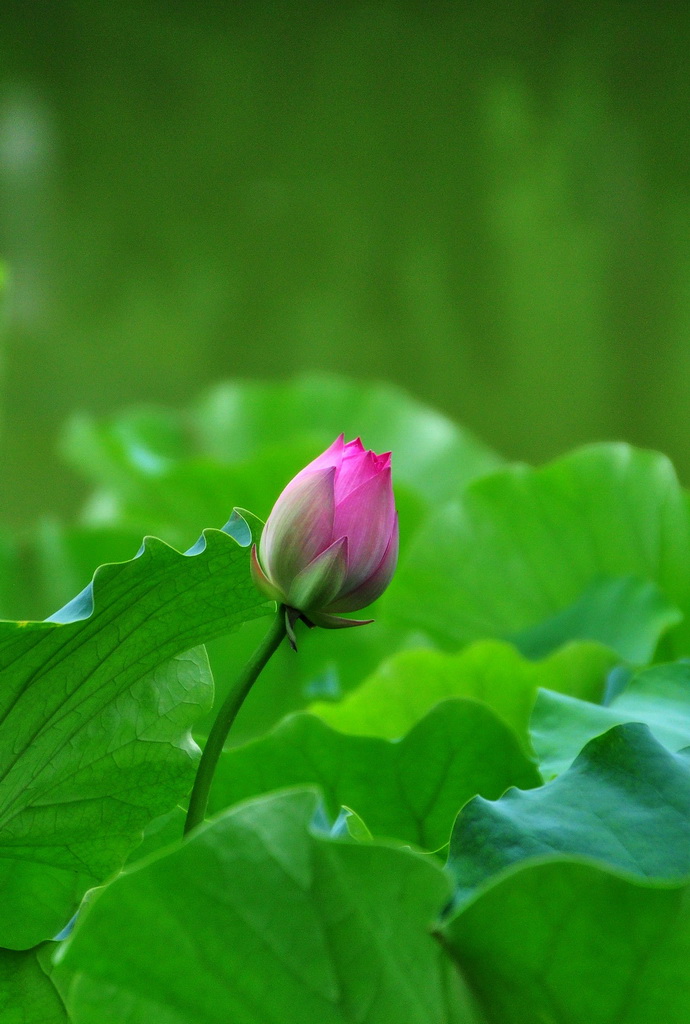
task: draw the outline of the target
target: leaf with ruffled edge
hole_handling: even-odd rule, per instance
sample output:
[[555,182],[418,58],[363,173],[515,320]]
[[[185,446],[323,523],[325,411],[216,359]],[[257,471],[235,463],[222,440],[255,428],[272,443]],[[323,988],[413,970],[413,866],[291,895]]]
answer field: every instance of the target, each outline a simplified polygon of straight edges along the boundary
[[582,855],[642,877],[672,880],[690,875],[690,759],[683,754],[672,754],[652,736],[645,724],[619,725],[588,743],[573,765],[560,777],[540,788],[525,792],[513,788],[495,802],[478,797],[468,803],[459,814],[451,839],[448,866],[457,880],[456,901],[467,901],[481,884],[513,863],[549,854],[569,854]]
[[272,1024],[301,1021],[317,1024],[468,1024],[475,1019],[464,1008],[459,983],[448,970],[447,958],[428,932],[449,894],[448,880],[437,861],[398,846],[335,840],[317,832],[312,825],[318,800],[313,792],[293,791],[252,800],[200,826],[178,847],[123,874],[100,893],[80,919],[55,972],[66,983],[68,1008],[78,1024],[149,1024],[153,1021],[168,1024]]
[[185,555],[154,538],[147,538],[134,560],[100,567],[88,588],[46,622],[0,622],[0,888],[5,894],[0,931],[0,946],[25,949],[57,933],[73,913],[83,892],[115,871],[140,840],[147,821],[171,809],[190,789],[199,751],[190,734],[191,724],[211,705],[212,682],[204,649],[192,648],[270,610],[252,584],[247,566],[252,517],[235,515],[224,531],[208,529]]
[[550,778],[563,772],[589,740],[616,725],[628,722],[641,722],[648,726],[656,738],[670,750],[676,752],[690,745],[690,664],[680,662],[653,666],[634,675],[620,692],[605,706],[551,691],[548,687],[539,691],[530,722],[531,737],[544,777]]
[[513,784],[527,788],[540,785],[541,779],[533,764],[520,749],[514,733],[487,708],[471,700],[450,700],[437,705],[399,742],[340,734],[312,715],[293,714],[263,738],[222,754],[211,793],[211,809],[218,810],[262,793],[294,785],[311,784],[320,786],[330,812],[335,815],[343,804],[357,812],[375,836],[405,840],[434,851],[446,844],[458,809],[477,793],[496,798]]
[[[661,455],[620,444],[589,445],[536,470],[519,464],[472,482],[458,503],[439,507],[410,543],[390,595],[389,610],[398,620],[426,630],[442,647],[453,649],[479,638],[514,638],[527,655],[542,656],[573,639],[595,641],[615,649],[623,659],[640,665],[651,659],[658,640],[690,610],[690,521],[686,498],[669,461]],[[690,620],[686,619],[667,638],[672,651],[679,654],[690,651]]]

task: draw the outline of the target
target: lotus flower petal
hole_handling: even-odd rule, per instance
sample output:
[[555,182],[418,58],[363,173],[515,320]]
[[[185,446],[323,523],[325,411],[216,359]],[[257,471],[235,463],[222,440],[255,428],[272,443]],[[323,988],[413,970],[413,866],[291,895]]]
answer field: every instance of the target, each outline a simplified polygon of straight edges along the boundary
[[336,489],[336,505],[334,525],[334,533],[339,536],[347,536],[349,561],[348,582],[351,590],[363,582],[375,570],[382,558],[391,536],[395,521],[395,508],[391,482],[391,470],[387,468],[369,479],[351,492],[339,503]]
[[398,517],[396,512],[395,517],[395,527],[380,563],[371,575],[361,584],[351,592],[343,594],[329,604],[326,608],[327,613],[355,611],[372,603],[384,592],[391,580],[395,570],[398,558],[399,538]]
[[266,576],[262,569],[259,561],[255,543],[251,550],[250,565],[252,577],[257,587],[264,592],[269,599],[279,602],[283,600],[280,592],[270,581]]
[[270,581],[286,594],[295,576],[332,543],[333,537],[335,467],[317,470],[305,475],[282,492],[271,513],[262,534],[259,550],[261,564]]
[[324,608],[340,591],[347,574],[347,539],[343,537],[336,541],[309,563],[293,580],[287,595],[289,605],[308,612],[311,607]]
[[344,498],[363,484],[377,475],[379,471],[379,457],[372,451],[354,452],[347,452],[347,445],[343,453],[343,459],[337,471],[335,487],[337,501],[342,502]]

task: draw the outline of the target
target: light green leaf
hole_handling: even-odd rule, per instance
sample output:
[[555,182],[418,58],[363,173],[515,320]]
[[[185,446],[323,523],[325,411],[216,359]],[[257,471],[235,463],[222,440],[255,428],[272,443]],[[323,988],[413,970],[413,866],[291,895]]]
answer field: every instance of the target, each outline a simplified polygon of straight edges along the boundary
[[542,772],[547,778],[559,774],[569,766],[587,741],[615,725],[630,722],[645,722],[657,739],[673,752],[690,745],[690,664],[676,663],[651,667],[635,675],[623,690],[605,707],[544,689],[538,693],[530,725],[533,744],[540,762]]
[[496,467],[501,461],[499,456],[461,427],[392,385],[371,383],[321,374],[312,374],[288,383],[259,384],[231,382],[221,385],[197,404],[196,422],[205,450],[223,461],[249,457],[254,451],[283,443],[286,438],[304,438],[307,430],[319,450],[325,447],[342,431],[349,437],[360,436],[367,447],[378,451],[393,450],[394,478],[411,490],[421,492],[430,504],[457,492],[462,485]]
[[631,721],[626,715],[620,713],[613,707],[608,707],[575,698],[545,689],[538,692],[530,725],[530,731],[533,746],[538,758],[542,775],[547,780],[559,775],[569,767],[589,740],[604,733],[613,727]]
[[404,651],[389,659],[359,687],[338,703],[317,702],[309,710],[341,732],[395,739],[403,735],[438,702],[454,698],[468,698],[485,704],[517,734],[526,750],[530,749],[528,730],[529,719],[539,686],[556,688],[598,701],[603,694],[606,674],[616,661],[614,653],[595,644],[583,643],[569,644],[542,661],[528,661],[511,645],[497,640],[474,643],[457,655],[428,650]]
[[296,1020],[329,1024],[451,1024],[470,1024],[450,987],[442,952],[429,934],[429,927],[448,895],[448,880],[432,860],[405,849],[331,840],[308,829],[318,801],[312,792],[292,792],[250,802],[198,828],[180,848],[120,876],[97,897],[78,923],[57,971],[74,975],[67,1004],[75,1024],[189,1024],[266,1024]]
[[653,666],[636,674],[610,704],[611,708],[626,716],[626,720],[646,723],[659,740],[674,751],[690,745],[690,664],[686,662]]
[[189,731],[196,717],[210,706],[213,688],[204,651],[188,649],[267,611],[248,574],[248,552],[222,531],[207,531],[199,544],[185,556],[152,537],[147,539],[138,558],[98,569],[90,586],[47,622],[0,623],[0,887],[7,893],[0,925],[0,942],[10,948],[27,948],[59,931],[74,911],[83,892],[119,867],[130,849],[139,842],[146,822],[173,807],[190,789],[198,752]]
[[576,860],[555,859],[510,870],[458,912],[445,928],[447,942],[485,1013],[488,1024],[640,1024],[686,1024],[690,1017],[690,987],[687,980],[690,957],[690,885],[653,884],[615,874]]
[[513,642],[528,657],[544,657],[568,641],[579,639],[594,641],[617,652],[622,659],[633,664],[645,664],[652,660],[660,637],[683,619],[682,613],[665,599],[661,591],[654,583],[631,577],[597,580],[570,606],[514,637]]
[[483,882],[515,862],[549,853],[585,855],[634,874],[668,880],[690,874],[690,761],[684,756],[673,754],[655,740],[645,725],[631,724],[615,727],[588,744],[571,767],[563,775],[543,787],[527,792],[512,790],[493,803],[478,796],[463,808],[453,829],[448,864],[457,881],[456,899],[466,901]]
[[64,1005],[52,983],[44,971],[37,957],[37,950],[16,951],[0,948],[0,1021],[4,1024],[68,1024],[68,1017]]
[[456,700],[439,704],[398,743],[374,738],[343,735],[326,726],[317,717],[301,714],[291,716],[265,737],[225,752],[218,767],[211,795],[211,810],[218,810],[255,795],[288,786],[311,784],[320,786],[331,814],[336,817],[342,804],[357,812],[375,836],[398,838],[434,851],[446,844],[458,809],[476,793],[497,797],[510,785],[535,786],[542,782],[531,761],[521,752],[515,736],[487,709],[472,701]]
[[[669,461],[660,455],[613,444],[586,447],[537,470],[517,465],[471,483],[459,503],[443,506],[408,547],[389,606],[399,620],[421,626],[442,645],[452,648],[479,638],[516,636],[546,621],[570,608],[570,613],[556,622],[552,643],[574,638],[612,641],[623,658],[649,651],[674,616],[673,607],[690,612],[690,522],[684,496]],[[621,610],[612,599],[618,586],[625,588],[624,576],[655,583],[663,593],[666,605],[656,593],[630,591]],[[675,650],[690,650],[690,619],[673,632]],[[596,581],[603,581],[605,602],[602,597]],[[595,606],[589,609],[584,593]]]
[[[394,452],[394,481],[427,505],[457,494],[464,484],[499,465],[500,458],[463,429],[391,385],[365,383],[326,375],[312,375],[287,383],[228,382],[213,389],[185,414],[151,409],[132,410],[106,422],[82,416],[73,418],[63,444],[67,456],[88,478],[111,494],[115,518],[161,532],[163,536],[177,542],[180,526],[222,522],[229,492],[238,504],[252,508],[265,518],[286,482],[344,431],[349,438],[361,435],[366,447]],[[407,535],[406,517],[401,515],[401,536]]]

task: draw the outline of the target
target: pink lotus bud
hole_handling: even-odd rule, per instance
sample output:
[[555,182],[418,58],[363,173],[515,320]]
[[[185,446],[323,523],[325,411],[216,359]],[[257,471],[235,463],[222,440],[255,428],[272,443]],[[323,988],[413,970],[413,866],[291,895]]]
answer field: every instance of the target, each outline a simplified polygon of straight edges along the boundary
[[276,501],[265,526],[257,555],[256,546],[252,549],[252,573],[256,583],[269,597],[286,606],[290,626],[300,617],[310,625],[338,628],[363,624],[362,620],[340,618],[339,613],[362,609],[380,596],[389,584],[396,566],[398,551],[398,519],[392,490],[390,453],[379,455],[364,449],[359,439],[346,443],[341,434],[332,445],[293,478]]

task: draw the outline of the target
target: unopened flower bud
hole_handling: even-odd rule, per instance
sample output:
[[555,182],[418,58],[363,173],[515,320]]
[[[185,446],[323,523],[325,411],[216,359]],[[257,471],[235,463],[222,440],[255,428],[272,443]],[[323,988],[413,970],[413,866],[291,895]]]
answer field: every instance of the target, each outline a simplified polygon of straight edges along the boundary
[[291,626],[300,616],[310,625],[339,628],[363,624],[363,620],[343,619],[339,613],[356,611],[370,604],[383,593],[393,576],[398,556],[398,519],[392,490],[390,453],[379,455],[364,449],[359,439],[346,443],[342,434],[329,448],[295,476],[279,496],[267,520],[258,549],[252,548],[252,573],[257,586],[271,598],[287,607]]

